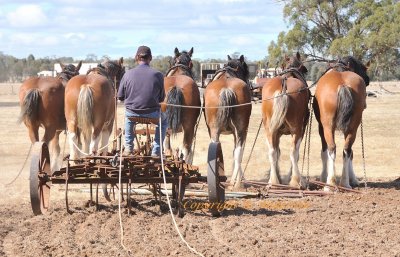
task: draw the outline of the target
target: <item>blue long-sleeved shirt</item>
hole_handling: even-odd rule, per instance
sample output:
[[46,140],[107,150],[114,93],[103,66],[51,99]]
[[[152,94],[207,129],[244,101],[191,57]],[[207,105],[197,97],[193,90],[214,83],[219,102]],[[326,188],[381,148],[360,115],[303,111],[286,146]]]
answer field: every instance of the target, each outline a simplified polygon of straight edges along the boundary
[[163,101],[165,97],[164,86],[164,79],[162,73],[152,68],[147,64],[141,64],[136,67],[126,72],[121,80],[117,96],[119,100],[124,101],[125,108],[131,112],[136,113],[150,113],[160,108],[159,103]]

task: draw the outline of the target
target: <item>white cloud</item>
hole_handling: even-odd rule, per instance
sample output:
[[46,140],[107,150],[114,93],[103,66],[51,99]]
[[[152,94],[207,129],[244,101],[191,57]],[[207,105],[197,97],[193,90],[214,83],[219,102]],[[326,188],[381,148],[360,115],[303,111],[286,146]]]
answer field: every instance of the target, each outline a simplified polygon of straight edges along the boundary
[[216,20],[212,17],[204,15],[202,15],[194,19],[190,19],[188,23],[190,24],[188,25],[199,27],[209,26],[213,26],[217,25],[217,24]]
[[7,14],[7,19],[12,27],[34,27],[43,25],[47,23],[48,19],[43,11],[40,6],[36,5],[23,5],[19,7],[14,11]]
[[13,45],[26,46],[32,47],[37,46],[41,46],[39,47],[46,46],[56,46],[60,44],[58,37],[54,36],[44,36],[39,34],[29,33],[17,33],[10,36],[10,40]]
[[64,34],[64,38],[71,40],[81,40],[86,38],[85,34],[81,33],[66,33],[68,34]]
[[238,46],[246,46],[253,45],[255,42],[254,38],[251,36],[237,36],[230,38],[229,41],[230,44]]
[[176,43],[183,44],[191,44],[194,42],[199,43],[203,42],[207,42],[209,39],[207,36],[198,34],[184,33],[162,33],[159,35],[157,35],[157,40],[158,38],[159,43],[164,44],[178,44]]
[[265,17],[259,16],[228,16],[220,15],[222,16],[218,16],[218,18],[222,23],[227,24],[231,24],[235,23],[247,25],[250,25],[259,23]]

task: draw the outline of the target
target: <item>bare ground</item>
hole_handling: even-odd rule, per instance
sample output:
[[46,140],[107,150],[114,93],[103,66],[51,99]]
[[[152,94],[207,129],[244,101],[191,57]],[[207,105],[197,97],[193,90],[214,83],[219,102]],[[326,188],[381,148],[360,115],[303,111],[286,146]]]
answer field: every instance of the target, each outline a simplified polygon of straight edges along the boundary
[[[393,82],[382,83],[384,90],[376,84],[367,88],[378,93],[378,98],[368,98],[368,107],[364,115],[364,137],[368,183],[367,191],[361,194],[343,193],[322,197],[249,199],[230,200],[231,206],[225,210],[221,218],[213,218],[206,210],[195,210],[195,203],[204,202],[205,198],[186,198],[186,216],[177,220],[178,227],[189,244],[205,256],[400,256],[400,236],[398,232],[400,227],[400,183],[396,178],[400,176],[400,160],[397,155],[400,135],[398,128],[400,124],[400,84]],[[21,175],[10,185],[5,185],[13,180],[23,166],[29,147],[29,142],[25,126],[16,124],[19,108],[17,102],[17,85],[0,85],[0,151],[1,161],[0,184],[0,256],[128,256],[127,252],[120,244],[121,235],[117,203],[107,203],[100,193],[100,210],[84,206],[90,195],[80,190],[88,186],[74,186],[69,195],[73,214],[66,213],[63,186],[54,185],[51,190],[51,209],[48,215],[34,216],[31,211],[29,195],[29,160],[22,170]],[[129,217],[123,208],[122,217],[124,232],[124,244],[133,256],[195,256],[181,241],[173,225],[165,202],[160,206],[147,196],[135,196],[134,214]],[[266,179],[269,165],[262,131],[256,142],[245,177],[252,179]],[[203,121],[198,131],[195,162],[204,173],[208,137]],[[311,142],[310,175],[317,176],[321,168],[319,156],[320,144],[314,119]],[[260,120],[260,106],[254,104],[244,162],[249,158]],[[354,148],[354,166],[359,177],[363,177],[360,136],[358,136]],[[228,170],[231,162],[232,137],[227,136],[222,138],[225,162]],[[282,139],[282,167],[288,170],[288,139]],[[336,164],[338,175],[341,168],[341,158],[339,153]],[[344,142],[337,141],[338,154]],[[119,116],[124,112],[120,107]],[[60,141],[64,144],[64,135]]]

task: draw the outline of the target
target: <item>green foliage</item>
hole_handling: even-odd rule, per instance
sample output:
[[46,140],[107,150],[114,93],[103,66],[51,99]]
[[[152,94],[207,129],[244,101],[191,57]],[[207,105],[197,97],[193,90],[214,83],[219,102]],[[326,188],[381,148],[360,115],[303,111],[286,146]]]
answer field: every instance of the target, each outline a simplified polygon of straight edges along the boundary
[[379,80],[379,76],[383,77],[398,77],[398,67],[400,63],[399,53],[400,49],[400,2],[390,0],[365,0],[361,1],[343,0],[331,0],[327,1],[313,0],[294,0],[285,2],[284,17],[292,27],[289,31],[280,33],[276,42],[272,41],[268,47],[269,56],[271,63],[277,60],[286,53],[291,54],[297,51],[307,54],[311,54],[333,59],[339,56],[352,55],[364,62],[371,60],[372,64],[370,71],[371,76]]

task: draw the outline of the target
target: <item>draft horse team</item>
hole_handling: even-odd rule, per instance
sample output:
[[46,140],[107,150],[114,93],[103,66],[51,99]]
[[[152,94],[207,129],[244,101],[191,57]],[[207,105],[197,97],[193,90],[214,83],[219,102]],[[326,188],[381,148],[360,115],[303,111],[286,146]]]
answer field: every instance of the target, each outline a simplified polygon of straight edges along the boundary
[[[266,79],[262,87],[261,111],[266,137],[270,167],[269,184],[281,184],[282,180],[279,167],[280,149],[279,143],[281,135],[291,135],[290,156],[290,186],[304,188],[306,184],[302,180],[298,165],[300,147],[311,112],[315,111],[322,148],[321,152],[322,166],[321,181],[327,182],[326,191],[336,184],[335,171],[336,150],[335,131],[339,130],[344,134],[343,165],[340,185],[347,188],[358,185],[352,162],[353,156],[352,146],[366,106],[366,87],[369,83],[366,66],[356,59],[350,56],[340,59],[328,68],[316,83],[316,89],[313,97],[305,78],[307,70],[303,64],[299,53],[283,58],[282,72],[275,77]],[[86,75],[79,75],[81,61],[77,66],[61,64],[62,70],[57,77],[31,77],[22,84],[19,94],[21,110],[19,120],[27,126],[31,143],[39,141],[39,126],[44,128],[43,141],[49,144],[53,156],[51,166],[53,171],[59,169],[58,158],[60,154],[59,137],[60,132],[67,129],[71,160],[78,160],[80,156],[87,154],[107,154],[109,140],[114,124],[117,106],[115,94],[125,70],[122,58],[117,61],[105,61],[89,71]],[[252,94],[249,79],[249,71],[243,55],[233,60],[229,55],[227,64],[215,73],[213,79],[205,88],[202,102],[200,91],[193,77],[191,58],[194,50],[180,52],[176,47],[173,62],[164,79],[165,100],[161,105],[162,111],[167,113],[170,134],[183,133],[183,140],[177,155],[190,165],[193,161],[193,146],[202,108],[211,142],[219,142],[220,134],[232,134],[234,138],[233,167],[230,185],[236,188],[242,186],[243,172],[241,166],[252,108]],[[166,152],[173,154],[168,135],[165,142]],[[311,101],[313,111],[309,108]]]

